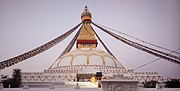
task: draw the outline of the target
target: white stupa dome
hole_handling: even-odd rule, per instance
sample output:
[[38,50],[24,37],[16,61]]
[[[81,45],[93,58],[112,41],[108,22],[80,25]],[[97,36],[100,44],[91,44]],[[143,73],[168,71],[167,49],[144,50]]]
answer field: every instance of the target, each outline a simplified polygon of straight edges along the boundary
[[78,49],[77,49],[73,51],[71,51],[65,54],[55,61],[55,63],[50,67],[53,68],[58,68],[62,66],[66,66],[81,65],[90,65],[94,66],[93,65],[110,66],[122,68],[124,68],[119,61],[114,58],[114,57],[107,53],[106,53],[103,51],[99,49],[93,48],[80,48]]

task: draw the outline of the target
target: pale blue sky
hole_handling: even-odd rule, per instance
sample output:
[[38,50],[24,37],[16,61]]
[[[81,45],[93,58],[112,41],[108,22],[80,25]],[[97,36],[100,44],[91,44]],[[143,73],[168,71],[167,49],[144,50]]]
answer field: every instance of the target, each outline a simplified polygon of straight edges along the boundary
[[[26,52],[47,42],[55,38],[73,27],[80,22],[81,22],[80,17],[85,5],[87,5],[93,17],[93,21],[106,26],[128,34],[160,46],[174,50],[180,48],[180,24],[180,1],[178,0],[0,0],[0,61],[16,56],[19,54]],[[124,66],[129,69],[132,69],[140,65],[158,58],[128,46],[117,40],[107,35],[95,28],[94,28],[107,45],[107,46]],[[26,60],[11,67],[1,70],[1,74],[11,74],[13,68],[20,68],[24,71],[36,72],[40,72],[49,67],[61,53],[65,48],[68,43],[73,36],[72,35],[56,46],[49,50],[39,55],[32,58]],[[153,71],[158,72],[162,75],[166,77],[180,77],[180,65],[175,64],[162,59],[158,61],[135,71]],[[104,50],[99,42],[98,48]]]

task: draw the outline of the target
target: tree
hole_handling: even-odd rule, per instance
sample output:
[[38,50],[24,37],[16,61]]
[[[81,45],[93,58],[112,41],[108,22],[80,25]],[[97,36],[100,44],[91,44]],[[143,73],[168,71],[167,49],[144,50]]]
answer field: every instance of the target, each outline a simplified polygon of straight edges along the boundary
[[4,89],[5,88],[9,88],[9,84],[11,88],[16,88],[20,87],[21,83],[21,70],[19,69],[14,69],[13,72],[12,78],[8,78],[7,80],[2,81]]
[[5,88],[9,88],[9,85],[13,84],[12,83],[12,78],[8,78],[8,79],[2,81],[3,87]]
[[165,87],[170,88],[180,88],[180,80],[178,79],[171,79],[165,82]]
[[14,69],[13,72],[13,79],[12,77],[13,81],[13,85],[12,83],[11,85],[12,88],[16,88],[20,87],[21,83],[21,69]]
[[147,81],[143,82],[144,87],[147,88],[155,88],[156,87],[156,83],[159,83],[157,81],[151,80],[152,81]]

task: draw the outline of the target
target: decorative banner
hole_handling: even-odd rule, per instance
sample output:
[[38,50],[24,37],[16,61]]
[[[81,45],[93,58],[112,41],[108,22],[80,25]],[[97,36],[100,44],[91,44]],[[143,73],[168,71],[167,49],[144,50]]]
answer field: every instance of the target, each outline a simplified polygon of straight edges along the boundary
[[50,66],[49,70],[54,64],[55,63],[56,63],[57,60],[63,55],[71,50],[74,44],[75,43],[80,31],[81,30],[79,30],[74,37],[66,48],[62,53],[51,66]]
[[3,61],[0,62],[0,69],[5,69],[3,68],[11,66],[17,63],[27,59],[35,56],[49,49],[59,43],[66,38],[79,27],[82,23],[79,24],[73,28],[62,35],[47,43],[43,45],[32,50],[20,55],[10,59]]
[[58,79],[71,81],[76,78],[73,76],[23,76],[22,80],[31,81],[39,81],[37,80],[43,81],[47,80],[50,81],[54,81],[52,80],[57,81]]
[[127,39],[123,37],[112,32],[107,30],[96,24],[92,22],[93,26],[94,25],[106,33],[110,35],[118,40],[119,40],[124,43],[128,45],[138,49],[142,51],[146,52],[155,56],[162,58],[171,62],[172,62],[176,63],[180,65],[180,57],[166,53],[152,48],[142,45],[133,41]]

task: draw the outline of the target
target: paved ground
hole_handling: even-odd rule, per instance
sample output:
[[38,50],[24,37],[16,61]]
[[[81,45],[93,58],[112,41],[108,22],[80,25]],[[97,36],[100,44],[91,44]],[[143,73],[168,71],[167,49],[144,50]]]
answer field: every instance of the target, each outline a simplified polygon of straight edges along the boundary
[[53,89],[45,88],[31,88],[27,89],[17,88],[3,88],[5,89],[0,89],[0,91],[103,91],[101,89],[93,88],[83,88],[79,89],[69,88],[57,88]]
[[[79,89],[69,88],[57,88],[53,89],[45,88],[31,88],[27,89],[17,88],[3,88],[5,89],[0,89],[0,91],[103,91],[101,89],[93,88],[83,88]],[[158,89],[158,90],[155,88],[138,88],[138,91],[180,91],[180,88],[166,88]]]

